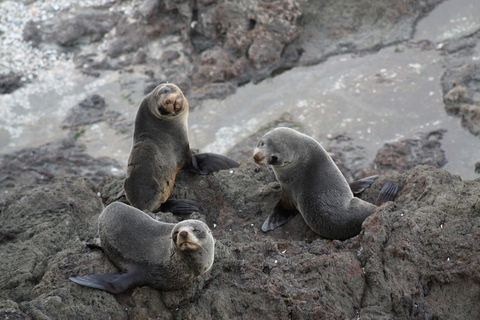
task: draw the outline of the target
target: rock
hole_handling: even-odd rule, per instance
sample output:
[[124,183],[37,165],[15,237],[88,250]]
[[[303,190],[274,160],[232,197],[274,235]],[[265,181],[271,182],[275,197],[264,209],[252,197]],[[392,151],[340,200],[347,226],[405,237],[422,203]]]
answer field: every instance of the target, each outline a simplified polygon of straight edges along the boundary
[[378,210],[363,223],[362,246],[359,257],[365,272],[366,282],[372,285],[365,292],[361,314],[364,318],[390,318],[394,315],[406,318],[426,319],[439,318],[475,318],[480,308],[471,304],[473,294],[480,291],[479,285],[473,280],[477,277],[478,269],[474,267],[479,259],[477,254],[470,255],[470,250],[477,251],[480,220],[478,214],[479,180],[465,181],[445,171],[426,166],[419,166],[401,175],[382,177],[375,183],[379,186],[388,179],[393,179],[400,187],[400,191],[394,204],[384,206]]
[[288,0],[265,4],[255,1],[247,5],[238,3],[219,1],[213,5],[199,5],[193,17],[194,21],[191,36],[193,46],[199,55],[192,57],[201,64],[194,72],[193,78],[197,79],[196,86],[205,81],[214,82],[235,79],[239,81],[260,78],[283,66],[282,55],[284,48],[298,37],[300,30],[295,24],[301,15],[301,8]]
[[188,99],[190,106],[195,108],[199,103],[200,101],[208,99],[223,99],[236,91],[235,87],[229,83],[225,82],[221,83],[213,83],[204,85],[200,88],[191,90],[188,95]]
[[415,27],[415,21],[424,16],[441,1],[430,1],[420,2],[413,0],[408,0],[393,6],[384,2],[367,0],[353,2],[343,0],[328,3],[316,1],[306,1],[301,5],[302,16],[299,20],[299,27],[303,30],[296,42],[304,51],[299,61],[300,65],[315,64],[322,61],[331,54],[348,53],[359,53],[367,51],[375,51],[392,44],[410,39]]
[[71,246],[81,247],[80,242],[95,234],[95,217],[102,208],[101,200],[96,195],[92,182],[85,178],[75,177],[57,179],[51,185],[17,189],[2,205],[2,213],[0,217],[2,229],[14,233],[15,237],[5,243],[2,247],[2,262],[0,266],[2,277],[2,289],[0,295],[1,299],[10,299],[18,302],[32,300],[32,292],[37,284],[55,287],[57,283],[46,282],[40,283],[46,272],[50,269],[49,265],[58,253]]
[[426,164],[440,168],[444,166],[447,162],[444,151],[441,148],[441,141],[446,130],[439,129],[422,135],[417,139],[408,139],[393,143],[387,143],[379,150],[374,160],[374,168],[382,173],[392,171],[394,171],[402,173],[419,165]]
[[77,8],[76,10],[70,11],[62,11],[53,18],[43,21],[29,21],[26,25],[23,32],[23,39],[26,41],[31,41],[34,46],[39,46],[42,44],[55,44],[64,47],[69,47],[98,41],[117,24],[121,17],[118,13],[109,11],[108,8]]
[[[402,174],[392,173],[379,177],[362,196],[366,201],[373,201],[386,180],[394,181],[401,188],[396,201],[382,206],[365,221],[360,235],[342,242],[325,240],[312,232],[299,216],[273,232],[263,233],[258,229],[280,196],[279,186],[270,172],[257,169],[251,160],[242,162],[239,168],[203,176],[181,171],[176,181],[173,197],[195,199],[203,205],[206,214],[177,217],[170,215],[158,215],[164,221],[175,221],[188,218],[201,218],[210,226],[217,241],[214,265],[211,270],[182,290],[162,293],[147,287],[141,287],[117,296],[98,290],[79,286],[68,280],[68,276],[100,272],[112,272],[116,270],[100,250],[87,247],[96,235],[95,220],[103,207],[91,183],[87,179],[76,177],[55,179],[48,185],[17,189],[2,205],[0,218],[2,229],[14,232],[15,236],[0,247],[3,262],[0,267],[7,280],[0,283],[0,311],[46,318],[73,317],[80,309],[86,319],[102,318],[109,314],[119,319],[157,317],[168,319],[188,318],[193,314],[201,318],[232,318],[249,316],[265,319],[322,317],[331,319],[364,318],[474,318],[480,310],[475,298],[480,289],[477,283],[480,220],[479,213],[480,181],[465,181],[445,171],[426,165],[417,167]],[[105,200],[118,190],[111,185],[121,186],[124,178],[115,178],[100,192]]]
[[15,187],[41,185],[50,183],[56,177],[68,175],[81,175],[90,179],[95,183],[99,183],[105,178],[115,174],[120,166],[115,160],[108,158],[94,158],[84,153],[81,146],[77,145],[73,138],[64,140],[58,143],[48,143],[37,148],[26,148],[13,153],[0,156],[0,200],[12,193]]
[[378,174],[379,173],[375,170],[370,169],[370,165],[367,161],[366,152],[364,147],[358,145],[353,138],[349,136],[346,132],[343,132],[332,135],[329,139],[328,143],[324,146],[349,183],[350,182],[369,176]]
[[84,99],[76,106],[71,108],[62,123],[62,129],[70,129],[71,134],[75,139],[79,136],[83,134],[85,125],[96,123],[104,121],[121,134],[133,131],[134,123],[132,120],[128,121],[117,112],[112,110],[107,109],[107,106],[104,98],[99,95],[95,94]]
[[74,107],[71,109],[62,123],[62,128],[75,128],[86,124],[90,124],[106,120],[107,118],[105,113],[106,105],[104,98],[96,94],[86,98],[80,102],[78,106]]
[[168,1],[145,1],[140,8],[139,14],[134,14],[128,17],[124,16],[115,27],[115,38],[110,43],[107,50],[107,55],[112,58],[116,58],[122,55],[129,54],[143,48],[151,41],[156,42],[161,38],[170,35],[179,33],[188,28],[191,13],[190,4],[166,0]]
[[224,84],[221,95],[230,94],[237,85],[261,80],[294,67],[315,64],[335,54],[352,53],[358,54],[379,49],[411,38],[416,21],[436,6],[441,0],[416,1],[408,0],[394,7],[377,0],[366,0],[354,3],[346,0],[327,2],[285,0],[264,2],[259,0],[236,2],[221,0],[198,1],[194,2],[171,0],[153,1],[147,0],[131,6],[132,11],[127,14],[111,4],[96,8],[84,8],[76,7],[57,13],[54,18],[43,21],[30,21],[24,28],[24,39],[34,45],[65,52],[73,52],[76,66],[89,76],[98,77],[103,70],[119,70],[137,65],[148,65],[155,74],[161,75],[158,80],[184,84],[189,89],[199,92],[198,99],[208,99],[216,89],[207,90],[208,94],[201,94],[205,86]]
[[480,136],[480,102],[479,98],[480,90],[480,78],[479,74],[480,70],[480,63],[472,62],[478,50],[478,43],[480,36],[477,32],[470,36],[448,41],[442,48],[447,64],[447,69],[443,75],[441,80],[441,84],[445,108],[448,114],[460,117],[462,126],[475,136]]
[[453,68],[446,71],[442,78],[442,87],[444,98],[445,108],[448,114],[454,115],[460,117],[462,126],[469,130],[473,135],[480,136],[480,100],[474,97],[480,92],[480,87],[478,84],[480,81],[480,76],[478,76],[480,69],[480,64],[468,63],[457,68]]
[[23,320],[27,318],[26,314],[22,311],[20,309],[18,305],[18,304],[11,300],[2,300],[4,301],[0,301],[0,318],[3,319],[19,320]]
[[22,87],[23,83],[21,80],[22,76],[11,72],[7,74],[0,74],[0,94],[8,94],[13,92],[19,88]]

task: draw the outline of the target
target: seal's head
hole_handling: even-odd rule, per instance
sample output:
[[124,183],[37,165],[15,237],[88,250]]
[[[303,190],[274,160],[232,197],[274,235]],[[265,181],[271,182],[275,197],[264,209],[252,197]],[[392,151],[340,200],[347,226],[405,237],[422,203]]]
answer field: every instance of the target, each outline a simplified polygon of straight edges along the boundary
[[277,167],[283,167],[293,162],[298,155],[296,151],[298,144],[292,136],[298,134],[295,130],[287,128],[276,128],[263,136],[254,149],[253,158],[257,164],[270,165]]
[[205,272],[212,266],[214,258],[214,247],[215,241],[209,228],[204,222],[197,220],[185,220],[178,223],[173,229],[171,235],[174,247],[185,255],[189,255],[202,265],[201,273]]
[[175,117],[183,114],[188,113],[189,106],[188,102],[183,93],[177,86],[171,83],[163,83],[158,86],[146,97],[150,111],[158,118],[162,119],[171,117]]

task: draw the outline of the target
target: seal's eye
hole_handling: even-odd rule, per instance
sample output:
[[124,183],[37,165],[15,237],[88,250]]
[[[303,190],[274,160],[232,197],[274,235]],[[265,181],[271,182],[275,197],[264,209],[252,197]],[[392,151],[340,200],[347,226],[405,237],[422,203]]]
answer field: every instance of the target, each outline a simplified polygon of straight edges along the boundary
[[192,231],[196,234],[200,234],[202,232],[199,230],[195,229]]
[[167,104],[171,104],[172,103],[171,100],[168,99],[164,102]]
[[259,144],[260,147],[263,147],[264,146],[264,142],[262,141],[260,141]]

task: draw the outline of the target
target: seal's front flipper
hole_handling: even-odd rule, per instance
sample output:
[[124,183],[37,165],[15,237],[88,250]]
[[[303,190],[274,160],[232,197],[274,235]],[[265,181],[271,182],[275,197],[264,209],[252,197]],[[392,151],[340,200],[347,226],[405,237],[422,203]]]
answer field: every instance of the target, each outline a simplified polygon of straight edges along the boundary
[[394,201],[395,198],[398,191],[398,186],[394,183],[388,180],[382,188],[376,200],[375,205],[379,206],[389,201]]
[[102,273],[96,274],[83,276],[71,277],[69,279],[74,282],[80,285],[98,289],[106,291],[113,294],[117,294],[126,291],[127,289],[135,287],[143,284],[143,279],[139,278],[139,273]]
[[202,206],[197,201],[186,199],[170,199],[163,203],[160,207],[159,211],[164,212],[170,212],[174,214],[189,214],[193,212],[202,212]]
[[260,229],[265,232],[272,230],[288,222],[295,217],[298,212],[296,208],[288,209],[283,206],[281,199],[276,205],[273,210],[273,211],[267,218]]
[[354,181],[349,184],[351,190],[353,194],[358,194],[362,192],[372,184],[378,176],[379,175],[373,175]]
[[227,157],[221,155],[210,153],[192,154],[192,160],[190,165],[185,169],[201,174],[208,174],[217,171],[231,168],[235,168],[239,166],[237,162]]

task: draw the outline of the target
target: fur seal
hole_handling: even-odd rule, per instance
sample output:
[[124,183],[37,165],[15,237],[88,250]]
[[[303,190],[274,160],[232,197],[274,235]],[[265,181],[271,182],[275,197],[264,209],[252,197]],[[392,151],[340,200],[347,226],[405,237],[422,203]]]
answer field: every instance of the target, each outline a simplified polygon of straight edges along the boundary
[[177,174],[180,170],[185,169],[201,174],[208,174],[218,170],[227,169],[240,166],[237,162],[221,155],[209,153],[193,154],[190,148],[188,136],[188,122],[189,104],[181,90],[176,85],[169,83],[162,83],[143,99],[137,112],[135,123],[132,149],[128,160],[127,175],[124,184],[124,189],[127,200],[133,206],[141,210],[153,212],[167,209],[173,213],[198,211],[199,205],[195,201],[183,200],[168,200],[174,185]]
[[200,220],[185,220],[176,224],[156,221],[145,213],[135,208],[120,202],[114,202],[105,208],[99,217],[99,234],[101,247],[108,258],[122,273],[105,273],[73,277],[69,279],[78,284],[107,291],[113,294],[117,294],[138,286],[146,285],[162,291],[176,290],[183,287],[195,278],[201,275],[211,268],[214,260],[214,239],[208,226]]
[[[318,234],[326,238],[345,240],[360,233],[362,223],[375,210],[376,206],[353,196],[352,190],[343,175],[329,155],[319,143],[310,137],[289,128],[275,128],[263,136],[255,148],[253,158],[256,163],[271,165],[277,179],[281,186],[281,197],[271,213],[262,226],[262,231],[269,231],[289,221],[299,212],[309,227]],[[393,201],[398,189],[396,185],[391,182],[387,182],[382,189],[377,200],[377,205],[387,201]],[[367,178],[367,185],[373,181]]]

